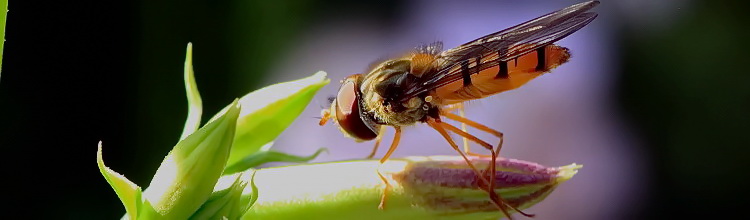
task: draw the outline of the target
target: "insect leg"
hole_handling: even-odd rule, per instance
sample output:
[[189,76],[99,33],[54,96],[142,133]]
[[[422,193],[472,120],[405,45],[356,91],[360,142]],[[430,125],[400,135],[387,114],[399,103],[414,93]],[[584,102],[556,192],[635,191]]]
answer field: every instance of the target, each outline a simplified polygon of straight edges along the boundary
[[[458,128],[452,125],[445,123],[441,123],[440,126],[457,134],[463,137],[473,141],[488,149],[492,152],[492,158],[489,166],[487,172],[489,172],[490,180],[488,189],[494,189],[494,182],[496,170],[495,171],[497,154],[493,149],[492,145],[470,134],[465,132]],[[515,211],[525,216],[529,217],[533,217],[535,215],[525,213],[515,207],[510,205],[503,199],[495,193],[490,193],[490,197],[494,200],[499,200],[502,204],[506,205],[511,208]],[[502,137],[500,141],[498,145],[502,145]],[[491,197],[496,196],[496,199]]]
[[[456,104],[455,104],[444,107],[444,108],[440,110],[446,112],[451,112],[455,110],[458,110],[461,117],[465,117],[465,112],[463,103],[458,103]],[[474,153],[471,152],[469,144],[468,139],[464,137],[463,140],[463,147],[464,151],[467,155],[474,156],[490,157],[490,155],[486,155]],[[461,127],[462,131],[466,132],[466,125],[465,123],[461,123]]]
[[392,143],[383,158],[379,159],[381,164],[388,160],[388,159],[395,150],[397,147],[400,140],[401,132],[401,128],[394,125],[395,131],[394,137]]
[[371,152],[366,158],[366,159],[370,159],[374,157],[381,142],[384,134],[386,130],[386,126],[381,126],[380,131],[376,137],[376,141],[374,146]]
[[[493,158],[491,162],[492,164],[489,166],[492,171],[490,175],[491,175],[492,181],[487,180],[486,176],[481,173],[471,162],[466,156],[459,148],[458,146],[449,135],[445,129],[446,127],[455,128],[455,127],[439,121],[439,119],[429,118],[428,117],[427,124],[434,129],[439,132],[455,151],[457,151],[467,164],[475,173],[485,186],[489,186],[485,189],[480,186],[479,188],[486,191],[490,196],[490,198],[494,205],[503,212],[504,215],[511,219],[511,217],[507,209],[507,203],[500,198],[493,189],[494,181],[495,159]],[[486,143],[473,136],[466,134],[470,137],[468,138],[473,137],[480,142],[486,144]],[[456,128],[457,131],[461,132],[460,129]]]
[[383,210],[386,208],[386,204],[388,192],[392,187],[387,180],[380,172],[378,169],[377,173],[378,175],[385,185],[385,187],[382,195],[381,198],[380,204],[378,205],[378,209]]
[[499,155],[500,151],[502,148],[503,141],[504,139],[504,135],[503,133],[474,121],[468,119],[464,117],[448,112],[442,111],[441,115],[445,116],[445,117],[455,121],[460,122],[475,128],[486,132],[491,134],[499,138],[500,140],[498,146],[495,150],[495,154]]
[[[471,151],[470,153],[470,148],[468,140],[466,137],[462,137],[463,141],[463,144],[464,152],[470,155],[472,155]],[[462,117],[465,117],[465,111],[464,107],[462,103],[456,104],[459,111],[459,115]],[[467,132],[466,125],[466,124],[462,122],[461,125],[461,129],[463,132]]]
[[[395,132],[393,140],[391,145],[386,153],[383,158],[380,159],[380,164],[382,164],[388,160],[388,159],[395,150],[397,147],[400,140],[401,132],[401,131],[400,127],[396,126],[394,126],[395,130]],[[388,191],[392,188],[391,184],[389,183],[385,177],[381,174],[379,170],[377,172],[379,176],[385,185],[385,190],[384,188],[383,194],[381,198],[381,201],[378,207],[380,210],[384,209],[386,204]],[[381,135],[384,130],[385,125],[381,128]],[[380,137],[380,134],[377,136]]]

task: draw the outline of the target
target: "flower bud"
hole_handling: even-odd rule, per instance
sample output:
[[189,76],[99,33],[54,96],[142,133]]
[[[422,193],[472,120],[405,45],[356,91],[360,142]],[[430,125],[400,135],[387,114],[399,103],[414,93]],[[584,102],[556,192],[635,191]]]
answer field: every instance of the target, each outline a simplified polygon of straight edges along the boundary
[[[393,179],[401,185],[405,193],[412,198],[415,205],[444,214],[461,213],[475,213],[486,212],[492,215],[502,215],[491,201],[487,192],[481,189],[486,187],[471,168],[459,157],[431,157],[429,158],[411,158],[414,162],[407,165],[403,171],[393,174]],[[571,178],[580,166],[574,164],[555,168],[545,167],[535,163],[512,159],[498,159],[495,164],[496,171],[494,180],[494,191],[501,196],[510,205],[519,209],[525,209],[541,201],[561,183]],[[476,168],[482,170],[487,169],[491,158],[482,157],[469,157]]]
[[237,117],[240,110],[236,100],[222,116],[199,129],[179,142],[167,156],[158,169],[148,188],[143,192],[144,202],[150,204],[157,215],[148,218],[173,219],[187,219],[209,198],[226,164],[232,144]]
[[[431,157],[412,157],[401,159],[392,159],[383,164],[373,160],[324,163],[262,169],[257,171],[254,183],[257,185],[258,199],[250,210],[244,215],[242,219],[385,219],[389,218],[398,219],[483,219],[504,217],[502,213],[491,203],[488,193],[479,187],[480,180],[460,156],[433,156]],[[549,168],[534,163],[510,159],[498,159],[496,166],[496,177],[494,181],[494,190],[510,204],[520,209],[527,208],[541,201],[561,183],[571,178],[580,166],[574,164],[562,167]],[[378,209],[386,185],[377,173],[382,175],[392,187],[388,191],[385,210]],[[489,163],[489,158],[470,157],[472,161],[478,169],[485,169]],[[247,187],[243,194],[253,194]]]

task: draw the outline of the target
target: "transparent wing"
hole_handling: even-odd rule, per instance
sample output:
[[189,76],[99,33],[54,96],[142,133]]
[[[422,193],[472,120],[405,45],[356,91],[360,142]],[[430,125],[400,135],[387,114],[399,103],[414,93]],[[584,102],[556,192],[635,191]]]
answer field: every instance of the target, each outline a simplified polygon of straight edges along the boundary
[[[598,5],[600,1],[590,1],[570,6],[498,32],[487,35],[452,49],[443,52],[438,55],[438,68],[434,71],[423,76],[416,82],[408,86],[400,100],[407,100],[424,92],[433,90],[439,87],[462,79],[464,73],[477,73],[484,69],[491,68],[498,65],[499,61],[507,61],[553,43],[575,32],[588,24],[598,16],[595,12],[586,12]],[[458,67],[471,59],[483,62],[468,69]]]

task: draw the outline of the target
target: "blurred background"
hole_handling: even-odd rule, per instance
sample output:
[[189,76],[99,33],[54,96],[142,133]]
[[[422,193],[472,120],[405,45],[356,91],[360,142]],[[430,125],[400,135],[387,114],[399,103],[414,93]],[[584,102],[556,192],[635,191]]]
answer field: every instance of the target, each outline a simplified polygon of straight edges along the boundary
[[[418,45],[440,40],[449,48],[581,1],[434,1],[422,0],[400,1],[201,1],[197,0],[133,1],[10,1],[3,67],[0,84],[0,142],[7,205],[2,205],[2,217],[82,219],[112,219],[121,217],[125,210],[95,165],[96,142],[103,140],[105,163],[145,188],[164,156],[178,140],[186,115],[182,71],[186,43],[194,42],[194,63],[206,119],[237,97],[266,85],[305,77],[324,69],[332,80],[274,145],[275,150],[307,155],[324,146],[331,150],[315,162],[364,158],[374,143],[357,143],[344,137],[334,126],[318,127],[316,118],[339,87],[337,81],[353,73],[363,73],[371,62],[398,55]],[[605,1],[594,10],[601,15],[587,27],[557,43],[572,50],[572,61],[518,89],[468,104],[467,116],[505,133],[504,156],[555,166],[577,163],[585,165],[578,175],[529,211],[541,219],[660,219],[673,217],[720,218],[735,214],[748,204],[748,158],[750,146],[750,74],[747,69],[748,5],[745,1],[713,0]],[[394,156],[455,154],[439,135],[427,127],[420,125],[405,129],[401,145]],[[392,134],[390,130],[383,143],[387,145]],[[494,142],[491,136],[480,134],[481,138]]]

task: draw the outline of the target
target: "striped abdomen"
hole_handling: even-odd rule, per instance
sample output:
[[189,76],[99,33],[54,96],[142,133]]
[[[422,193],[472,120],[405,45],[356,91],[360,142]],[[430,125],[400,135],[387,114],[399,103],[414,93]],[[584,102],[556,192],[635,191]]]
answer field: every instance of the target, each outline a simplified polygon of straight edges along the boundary
[[498,60],[498,53],[487,54],[483,57],[469,59],[456,67],[454,71],[460,71],[463,75],[463,79],[451,83],[440,87],[436,89],[434,94],[440,104],[445,105],[458,103],[470,100],[483,98],[501,92],[517,88],[534,78],[568,61],[570,55],[567,48],[562,47],[555,45],[548,45],[532,52],[507,61],[502,61]]

